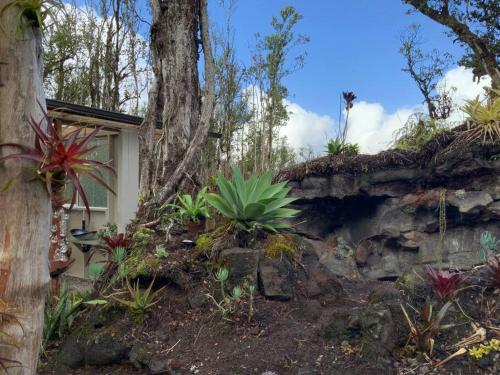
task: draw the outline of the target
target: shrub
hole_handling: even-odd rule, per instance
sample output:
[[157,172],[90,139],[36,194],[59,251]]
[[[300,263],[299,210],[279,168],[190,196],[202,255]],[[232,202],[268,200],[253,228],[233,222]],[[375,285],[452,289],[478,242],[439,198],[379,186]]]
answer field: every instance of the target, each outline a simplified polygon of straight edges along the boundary
[[207,188],[205,187],[197,194],[194,200],[189,194],[182,195],[177,197],[179,204],[168,204],[164,205],[159,209],[162,211],[169,208],[173,208],[175,211],[175,215],[182,223],[186,219],[195,223],[197,223],[201,220],[209,217],[208,209],[205,196],[206,194]]
[[299,211],[294,209],[284,208],[287,205],[295,201],[297,199],[292,197],[286,197],[290,190],[287,186],[287,182],[282,182],[273,184],[271,173],[267,173],[260,177],[254,174],[247,180],[244,179],[241,172],[238,167],[233,166],[232,171],[232,181],[227,179],[219,173],[216,178],[217,185],[221,194],[206,194],[207,202],[216,209],[224,216],[233,222],[240,228],[246,231],[252,231],[255,227],[260,227],[274,232],[281,229],[290,227],[284,220],[295,217]]
[[453,274],[446,271],[437,271],[430,266],[426,266],[426,273],[431,283],[433,291],[440,299],[444,301],[448,301],[453,300],[460,289],[463,283],[463,279],[461,275],[457,273]]
[[[121,304],[127,307],[133,318],[138,323],[142,323],[144,320],[144,315],[154,306],[160,301],[154,298],[165,288],[163,287],[153,292],[151,291],[155,280],[153,279],[148,287],[143,293],[140,288],[138,279],[132,288],[128,278],[126,279],[127,291],[121,292],[111,296],[112,298]],[[117,294],[126,293],[128,292],[130,299],[126,300],[121,298],[116,297]]]
[[344,143],[340,138],[333,138],[328,141],[326,146],[326,150],[329,155],[334,156],[341,155],[350,156],[354,156],[359,154],[359,144]]
[[469,117],[469,128],[466,132],[466,140],[471,141],[480,139],[484,143],[487,139],[491,141],[497,141],[500,137],[500,91],[496,90],[490,89],[489,98],[484,101],[480,100],[479,96],[472,100],[467,101],[462,109]]
[[394,147],[401,150],[418,151],[422,148],[423,145],[437,135],[448,129],[448,127],[443,120],[432,119],[421,113],[415,113],[410,116],[402,128],[395,132],[394,137]]

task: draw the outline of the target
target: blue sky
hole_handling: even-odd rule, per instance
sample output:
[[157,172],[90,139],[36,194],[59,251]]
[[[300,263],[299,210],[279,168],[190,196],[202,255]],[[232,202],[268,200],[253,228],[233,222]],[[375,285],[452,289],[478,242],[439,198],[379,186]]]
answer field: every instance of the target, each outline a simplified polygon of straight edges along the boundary
[[[297,32],[310,36],[310,42],[305,48],[308,54],[304,68],[290,76],[286,82],[291,94],[291,100],[313,112],[330,115],[334,118],[338,117],[339,93],[346,90],[354,91],[360,100],[381,103],[389,112],[401,107],[413,105],[421,101],[420,95],[411,79],[401,69],[404,62],[398,51],[400,42],[398,37],[410,23],[418,23],[422,25],[425,47],[445,51],[459,56],[461,49],[457,44],[453,44],[452,39],[445,35],[442,27],[418,14],[407,15],[406,12],[410,7],[397,0],[238,0],[233,18],[237,55],[242,63],[249,65],[251,50],[255,43],[255,33],[267,34],[271,31],[270,22],[272,15],[277,15],[282,7],[292,5],[304,17],[297,27]],[[224,13],[217,0],[209,0],[211,20],[218,24],[224,21]]]
[[[328,138],[334,137],[338,127],[339,107],[339,97],[342,91],[354,91],[358,98],[350,115],[348,141],[359,143],[362,153],[375,153],[391,146],[395,134],[413,113],[423,111],[421,94],[407,73],[400,71],[405,62],[399,52],[401,35],[413,22],[422,25],[423,49],[447,52],[459,58],[464,51],[447,36],[443,27],[417,13],[407,14],[411,8],[400,0],[237,0],[233,16],[234,38],[237,59],[245,66],[249,66],[257,32],[264,36],[272,32],[270,24],[272,16],[277,15],[282,8],[291,4],[303,17],[296,29],[297,33],[308,35],[311,41],[304,48],[308,55],[303,69],[288,77],[285,82],[290,94],[287,103],[290,116],[287,124],[280,130],[280,134],[287,137],[289,145],[298,150],[304,147],[311,147],[317,155],[322,154]],[[481,94],[483,86],[488,84],[486,79],[479,85],[472,83],[472,73],[461,67],[451,66],[441,83],[457,88],[454,98],[457,108],[466,100]],[[225,9],[221,7],[221,0],[209,0],[209,14],[213,27],[223,27],[225,20]],[[449,123],[457,124],[464,119],[461,111],[454,111]],[[148,0],[137,0],[144,4]]]

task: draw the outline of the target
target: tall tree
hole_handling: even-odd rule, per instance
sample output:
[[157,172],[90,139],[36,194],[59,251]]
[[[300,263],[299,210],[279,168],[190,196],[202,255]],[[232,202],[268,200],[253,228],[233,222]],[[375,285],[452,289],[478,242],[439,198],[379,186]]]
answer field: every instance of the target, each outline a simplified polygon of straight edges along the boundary
[[229,0],[223,3],[227,5],[226,12],[225,30],[219,32],[213,31],[214,51],[216,67],[215,84],[215,95],[216,99],[212,130],[221,134],[220,138],[210,142],[211,147],[207,151],[213,155],[205,155],[213,165],[209,169],[213,172],[214,167],[218,170],[229,172],[230,166],[238,155],[237,150],[238,144],[235,140],[235,135],[243,130],[244,125],[249,121],[250,115],[243,87],[245,82],[246,72],[236,58],[236,53],[234,48],[232,18],[235,4],[235,0]]
[[136,114],[140,113],[142,95],[149,83],[150,69],[148,62],[147,42],[139,35],[135,0],[90,0],[84,5],[67,4],[54,14],[58,21],[50,25],[45,32],[44,45],[44,54],[45,64],[44,81],[47,92],[52,98],[114,111],[125,111]]
[[[152,0],[151,45],[155,78],[150,92],[146,117],[140,128],[140,187],[142,195],[150,197],[145,206],[149,206],[173,200],[178,191],[189,189],[189,185],[196,184],[200,165],[199,161],[201,150],[207,139],[215,102],[214,87],[215,66],[212,54],[208,20],[207,0],[173,0],[166,2],[159,0]],[[204,53],[204,90],[200,90],[200,79],[198,71],[199,48],[200,43]],[[157,127],[161,127],[161,135],[159,139],[154,138]]]
[[[43,184],[33,178],[33,172],[29,165],[16,160],[0,162],[0,186],[7,181],[12,181],[10,188],[0,194],[0,246],[0,299],[10,306],[22,325],[23,331],[14,322],[2,321],[0,331],[9,333],[18,348],[0,345],[0,357],[14,359],[20,362],[23,367],[10,369],[10,374],[35,375],[43,326],[43,312],[49,277],[48,265],[50,201]],[[17,19],[19,8],[15,7],[3,8],[9,1],[0,0],[0,9],[5,9],[0,20],[3,30],[0,35],[0,142],[15,142],[28,145],[34,144],[34,134],[27,123],[29,118],[41,119],[45,108],[45,100],[42,83],[42,70],[40,25],[35,20],[25,17],[34,13],[28,13]]]
[[500,2],[491,0],[402,0],[414,7],[419,12],[444,26],[464,45],[472,52],[465,55],[461,62],[464,66],[472,67],[476,77],[487,75],[491,76],[493,88],[500,89]]
[[408,30],[401,38],[401,44],[400,52],[405,59],[405,66],[402,70],[406,72],[412,77],[423,97],[427,108],[428,114],[431,119],[445,119],[450,116],[452,108],[451,97],[445,87],[438,87],[439,80],[443,77],[446,70],[449,66],[452,58],[450,54],[440,52],[435,49],[428,53],[424,52],[421,48],[422,42],[420,25],[411,25]]

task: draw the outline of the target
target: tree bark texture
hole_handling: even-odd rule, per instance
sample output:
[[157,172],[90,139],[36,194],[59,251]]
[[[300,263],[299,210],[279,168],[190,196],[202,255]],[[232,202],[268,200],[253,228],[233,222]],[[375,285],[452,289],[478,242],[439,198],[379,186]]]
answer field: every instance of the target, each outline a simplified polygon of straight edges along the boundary
[[[185,189],[187,184],[196,184],[200,165],[199,161],[202,147],[207,138],[214,105],[214,78],[215,70],[209,37],[207,7],[206,0],[172,0],[166,1],[152,0],[153,20],[151,28],[151,46],[155,79],[150,92],[147,113],[144,121],[140,128],[140,189],[142,194],[149,197],[148,204],[157,204],[172,200],[177,192]],[[199,50],[201,44],[204,56],[205,87],[202,100],[198,68]],[[162,130],[159,139],[155,135],[156,126]]]
[[[0,346],[0,357],[21,361],[23,367],[10,369],[9,374],[35,375],[43,326],[43,312],[49,277],[48,265],[50,202],[44,184],[37,179],[29,162],[11,160],[0,163],[0,186],[13,178],[11,187],[0,194],[0,299],[7,303],[21,323],[23,331],[14,322],[2,321],[0,330],[11,334],[17,348]],[[1,21],[6,33],[0,32],[0,143],[13,142],[32,146],[34,142],[34,133],[28,124],[29,118],[42,119],[45,103],[42,82],[41,38],[37,30],[28,29],[21,35],[16,32],[16,7],[12,7]],[[9,1],[0,0],[0,9]],[[1,153],[13,151],[4,149]]]

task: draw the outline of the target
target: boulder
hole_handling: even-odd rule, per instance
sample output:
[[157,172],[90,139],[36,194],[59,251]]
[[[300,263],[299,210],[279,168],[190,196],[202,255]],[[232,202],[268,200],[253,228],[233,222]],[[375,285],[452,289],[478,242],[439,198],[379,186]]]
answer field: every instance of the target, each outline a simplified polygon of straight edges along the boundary
[[290,300],[294,294],[294,271],[292,263],[286,256],[281,259],[271,259],[263,256],[259,263],[258,272],[258,279],[260,291],[266,298],[283,301]]
[[65,371],[69,368],[73,369],[88,365],[97,366],[103,366],[115,364],[127,360],[131,345],[123,336],[97,332],[92,332],[85,334],[75,332],[68,336],[63,342],[60,350],[56,359],[57,367],[58,371]]
[[244,248],[230,248],[222,251],[220,255],[220,262],[228,267],[229,271],[229,276],[228,283],[230,287],[241,284],[243,279],[250,278],[253,280],[257,280],[257,271],[259,263],[260,254],[259,250]]
[[450,195],[447,199],[447,203],[457,208],[461,214],[475,213],[479,210],[484,208],[494,201],[488,192],[480,191],[459,191],[461,192]]

